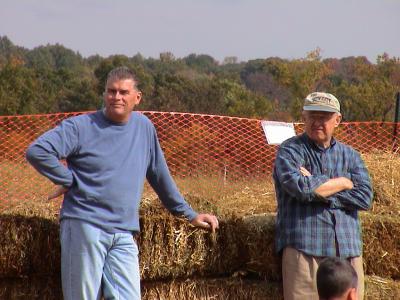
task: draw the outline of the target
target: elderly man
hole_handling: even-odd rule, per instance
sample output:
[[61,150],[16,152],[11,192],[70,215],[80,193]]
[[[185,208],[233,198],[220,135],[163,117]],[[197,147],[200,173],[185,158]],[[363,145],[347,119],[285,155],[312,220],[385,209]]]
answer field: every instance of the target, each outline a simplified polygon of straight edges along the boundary
[[305,127],[305,133],[289,139],[282,143],[277,153],[273,175],[278,205],[276,240],[277,251],[282,254],[282,268],[284,296],[285,300],[296,299],[318,299],[316,284],[316,273],[320,260],[325,257],[339,257],[348,259],[358,274],[359,299],[363,299],[363,287],[362,244],[358,211],[370,209],[372,197],[372,190],[368,172],[359,154],[352,148],[336,140],[333,136],[334,131],[341,121],[340,103],[336,97],[329,93],[313,92],[306,97],[303,108],[303,116]]
[[[174,214],[185,216],[193,225],[214,230],[219,226],[215,216],[207,214],[197,214],[182,197],[171,177],[153,125],[147,117],[131,110],[141,101],[141,93],[138,88],[138,81],[133,72],[124,66],[110,71],[105,87],[104,98],[105,108],[96,112],[66,119],[59,126],[42,135],[28,148],[27,159],[39,172],[60,186],[49,198],[64,194],[64,199],[60,215],[61,264],[63,293],[65,300],[94,300],[99,298],[129,300],[140,299],[140,280],[137,243],[133,237],[139,232],[139,204],[144,182],[146,178],[157,193],[166,208]],[[59,160],[65,158],[68,166],[63,165]]]

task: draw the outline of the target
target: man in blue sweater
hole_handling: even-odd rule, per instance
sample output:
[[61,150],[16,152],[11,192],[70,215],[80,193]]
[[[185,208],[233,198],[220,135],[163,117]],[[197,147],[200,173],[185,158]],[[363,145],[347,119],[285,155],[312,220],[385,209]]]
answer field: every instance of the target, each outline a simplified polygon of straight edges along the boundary
[[[140,280],[137,245],[133,236],[139,232],[139,206],[145,177],[156,192],[164,205],[172,214],[185,216],[194,226],[206,228],[215,231],[218,227],[218,221],[215,216],[208,214],[197,214],[181,196],[170,174],[153,125],[149,119],[140,113],[133,112],[133,108],[139,104],[142,95],[137,87],[138,81],[134,74],[126,66],[111,70],[108,75],[104,95],[105,108],[99,111],[66,119],[59,126],[45,133],[30,145],[26,155],[27,159],[40,173],[59,186],[49,199],[65,194],[60,216],[61,263],[64,300],[95,299],[122,299],[127,300],[140,299]],[[67,167],[60,163],[60,159],[66,159]]]

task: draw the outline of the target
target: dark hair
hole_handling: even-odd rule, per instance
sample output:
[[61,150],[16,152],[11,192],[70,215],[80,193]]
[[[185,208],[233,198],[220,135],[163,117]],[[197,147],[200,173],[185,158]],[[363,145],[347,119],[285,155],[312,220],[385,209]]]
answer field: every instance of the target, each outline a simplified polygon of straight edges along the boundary
[[332,297],[338,297],[342,295],[350,288],[357,288],[357,282],[358,280],[356,272],[348,260],[335,257],[330,257],[322,260],[318,267],[317,274],[317,286],[319,297],[322,299],[328,299]]
[[139,83],[139,82],[136,76],[133,72],[132,70],[125,66],[121,66],[123,67],[117,67],[113,69],[108,73],[106,81],[106,87],[108,83],[108,82],[114,80],[122,80],[129,79],[133,81],[134,83],[134,87],[136,90]]

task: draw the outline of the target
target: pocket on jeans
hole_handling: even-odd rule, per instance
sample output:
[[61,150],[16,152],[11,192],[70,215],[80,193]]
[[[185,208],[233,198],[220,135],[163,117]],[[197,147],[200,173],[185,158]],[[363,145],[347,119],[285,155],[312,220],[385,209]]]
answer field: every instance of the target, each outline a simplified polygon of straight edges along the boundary
[[100,242],[99,240],[100,236],[100,229],[93,225],[89,223],[83,221],[77,220],[69,220],[70,234],[70,243],[74,246],[70,248],[77,254],[81,254],[90,253],[93,249],[98,247]]

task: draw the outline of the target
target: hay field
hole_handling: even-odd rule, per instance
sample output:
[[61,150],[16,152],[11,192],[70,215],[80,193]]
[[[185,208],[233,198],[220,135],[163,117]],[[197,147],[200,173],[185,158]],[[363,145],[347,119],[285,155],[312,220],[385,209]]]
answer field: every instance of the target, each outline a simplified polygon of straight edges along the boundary
[[[143,299],[282,299],[281,291],[279,259],[274,252],[274,225],[276,206],[272,181],[268,178],[242,181],[220,187],[218,191],[206,187],[212,178],[176,180],[187,199],[196,210],[216,213],[220,219],[220,230],[215,234],[195,228],[182,219],[174,217],[167,213],[149,187],[145,187],[141,208],[141,234],[139,238]],[[0,299],[60,299],[59,282],[50,279],[59,277],[58,211],[61,199],[49,202],[42,197],[36,197],[28,203],[20,202],[0,214]],[[400,299],[400,171],[400,159],[398,155],[389,153],[374,153],[363,157],[369,169],[374,186],[374,202],[372,210],[361,214],[364,239],[364,258],[366,275],[366,299]],[[27,286],[22,282],[33,282]]]

